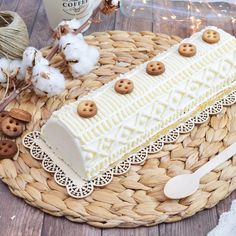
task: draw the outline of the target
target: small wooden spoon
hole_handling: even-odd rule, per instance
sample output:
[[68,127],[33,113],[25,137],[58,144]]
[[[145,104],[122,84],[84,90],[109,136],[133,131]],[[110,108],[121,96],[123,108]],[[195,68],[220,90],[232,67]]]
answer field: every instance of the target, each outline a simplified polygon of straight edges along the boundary
[[195,172],[191,174],[187,174],[176,176],[170,179],[166,184],[164,188],[164,193],[168,198],[173,199],[177,199],[184,198],[191,195],[195,192],[196,192],[199,186],[200,182],[200,180],[203,176],[211,171],[217,167],[221,164],[229,159],[234,155],[236,154],[236,143],[235,143],[231,145],[231,146],[227,148],[217,156],[209,161]]

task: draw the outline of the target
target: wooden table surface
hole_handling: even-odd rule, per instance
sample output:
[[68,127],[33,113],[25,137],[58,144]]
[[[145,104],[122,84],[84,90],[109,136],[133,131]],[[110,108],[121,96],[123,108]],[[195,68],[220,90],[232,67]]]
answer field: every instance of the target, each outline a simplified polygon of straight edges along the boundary
[[[205,235],[213,228],[217,225],[219,215],[230,209],[231,202],[236,196],[236,192],[220,203],[215,207],[209,210],[205,210],[192,217],[177,223],[167,224],[163,224],[152,227],[142,227],[134,229],[99,229],[83,224],[75,224],[63,218],[57,218],[43,213],[37,209],[27,205],[24,201],[13,196],[5,185],[0,180],[0,236],[17,236],[21,235],[28,236],[48,235],[53,236],[58,236],[62,235],[73,236],[78,235],[85,236],[116,236],[120,235],[125,236],[165,236],[201,236]],[[41,0],[0,0],[0,10],[9,10],[18,12],[26,22],[30,36],[30,45],[40,48],[47,45],[51,42],[50,37],[52,32],[49,27],[44,8]],[[176,24],[163,22],[159,24],[146,20],[131,20],[121,16],[119,12],[113,15],[105,17],[101,24],[93,25],[87,33],[96,31],[115,30],[113,29],[132,31],[139,31],[146,30],[171,34],[175,34],[184,37],[188,35],[188,30],[183,27],[183,23]],[[227,21],[227,31],[232,34],[236,34],[236,25]],[[209,23],[214,24],[214,22]]]

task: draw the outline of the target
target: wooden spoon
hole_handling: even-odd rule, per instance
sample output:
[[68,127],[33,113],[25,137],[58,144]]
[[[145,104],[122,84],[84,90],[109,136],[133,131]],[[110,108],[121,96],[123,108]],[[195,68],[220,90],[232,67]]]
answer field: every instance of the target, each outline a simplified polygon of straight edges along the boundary
[[199,186],[200,182],[200,180],[203,176],[211,171],[217,167],[221,164],[229,159],[234,155],[236,154],[236,143],[233,144],[227,148],[217,156],[209,161],[195,172],[191,174],[185,174],[173,177],[167,182],[164,188],[164,193],[168,198],[173,199],[177,199],[184,198],[191,195],[195,192],[196,192]]

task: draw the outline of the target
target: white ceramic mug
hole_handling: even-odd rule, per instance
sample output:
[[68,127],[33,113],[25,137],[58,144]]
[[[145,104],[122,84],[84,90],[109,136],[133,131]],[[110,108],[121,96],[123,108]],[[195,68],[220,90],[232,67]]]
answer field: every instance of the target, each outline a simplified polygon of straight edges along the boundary
[[91,15],[95,7],[97,7],[101,0],[44,0],[44,4],[47,14],[50,25],[54,29],[61,21],[66,20],[70,20],[75,18],[80,19],[85,22]]

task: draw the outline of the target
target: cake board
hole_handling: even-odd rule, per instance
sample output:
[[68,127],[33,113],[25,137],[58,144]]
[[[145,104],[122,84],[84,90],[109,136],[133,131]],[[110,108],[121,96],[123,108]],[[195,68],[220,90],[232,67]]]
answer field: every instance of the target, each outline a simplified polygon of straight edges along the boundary
[[[201,166],[217,153],[236,141],[236,104],[228,107],[224,107],[222,112],[215,116],[211,116],[204,124],[196,126],[190,133],[181,135],[175,143],[164,146],[163,150],[156,154],[150,155],[144,164],[132,166],[129,172],[123,175],[114,177],[112,182],[104,188],[96,188],[91,195],[83,199],[74,199],[67,194],[66,189],[56,184],[52,175],[43,170],[41,163],[33,159],[21,143],[21,137],[17,140],[21,152],[17,161],[6,160],[0,161],[0,174],[3,182],[7,184],[11,192],[24,200],[29,204],[45,212],[55,216],[63,216],[74,222],[87,223],[94,226],[103,228],[148,226],[164,222],[174,222],[193,215],[199,211],[215,206],[218,202],[228,196],[236,187],[236,157],[231,159],[207,175],[202,178],[200,189],[193,195],[187,198],[179,200],[170,200],[165,197],[163,191],[164,185],[170,177],[184,173],[190,173]],[[39,130],[50,116],[52,112],[60,108],[63,104],[75,101],[78,96],[82,96],[92,89],[96,89],[113,79],[118,75],[126,72],[138,65],[150,59],[155,55],[181,40],[179,37],[147,32],[136,33],[117,31],[96,33],[86,37],[88,43],[101,48],[101,58],[97,67],[88,75],[82,77],[78,80],[70,80],[70,76],[60,55],[56,55],[51,62],[53,66],[60,68],[67,78],[67,90],[58,97],[50,98],[40,98],[27,90],[17,101],[11,103],[7,108],[16,107],[32,111],[33,119],[22,136],[33,130]],[[41,49],[46,56],[49,52],[50,48]],[[4,92],[3,88],[0,92]]]

